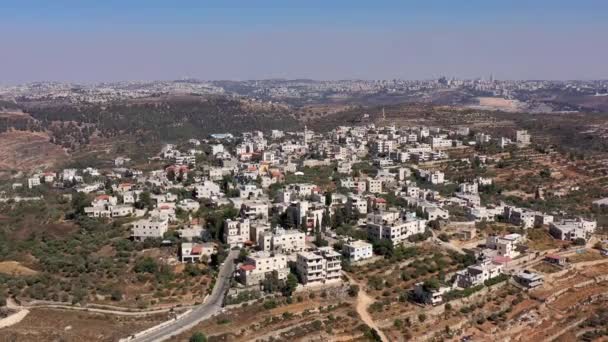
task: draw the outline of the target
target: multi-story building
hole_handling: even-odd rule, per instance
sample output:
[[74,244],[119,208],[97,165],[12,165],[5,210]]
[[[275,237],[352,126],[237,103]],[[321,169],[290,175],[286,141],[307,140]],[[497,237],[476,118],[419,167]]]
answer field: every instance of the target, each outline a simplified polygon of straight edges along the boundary
[[247,217],[253,219],[257,218],[268,219],[269,215],[269,209],[268,202],[260,200],[245,200],[242,204],[241,209],[241,213]]
[[280,254],[274,254],[263,251],[260,251],[248,256],[242,265],[238,269],[238,280],[243,284],[247,286],[259,285],[269,274],[276,273],[278,280],[285,280],[290,272],[287,261],[287,256]]
[[392,221],[376,217],[378,216],[373,216],[371,220],[368,217],[367,229],[369,238],[379,240],[389,240],[396,246],[406,241],[408,237],[417,234],[421,234],[425,232],[426,228],[426,220],[413,217],[409,217],[405,219],[400,218]]
[[442,303],[444,294],[451,291],[453,287],[447,286],[440,286],[437,288],[432,288],[425,286],[425,283],[421,282],[414,285],[414,294],[419,301],[426,304],[437,305]]
[[260,234],[258,241],[258,243],[263,251],[279,251],[283,253],[298,252],[303,251],[306,246],[305,233],[298,230],[286,230],[278,227],[274,232],[266,231]]
[[131,234],[132,238],[136,240],[141,241],[147,238],[162,238],[168,229],[168,218],[153,217],[139,220],[132,223],[132,230]]
[[366,199],[360,196],[355,195],[351,193],[348,197],[347,203],[353,211],[357,211],[361,214],[367,214],[368,212],[368,204]]
[[196,197],[199,198],[205,198],[209,199],[215,196],[217,196],[221,194],[221,190],[219,186],[215,183],[210,181],[205,181],[201,184],[195,186]]
[[456,282],[458,286],[462,288],[466,288],[474,286],[481,285],[487,280],[494,278],[502,274],[505,265],[501,264],[495,263],[490,260],[485,260],[480,262],[475,265],[470,266],[463,270],[457,272],[456,277]]
[[530,136],[527,130],[517,130],[515,136],[515,141],[517,145],[522,147],[527,146],[530,144]]
[[235,220],[227,219],[224,223],[223,241],[231,247],[237,246],[241,247],[249,240],[250,234],[250,223],[249,219],[245,219]]
[[597,227],[597,221],[586,220],[581,218],[576,219],[572,219],[564,220],[557,222],[551,222],[549,225],[549,233],[557,239],[562,240],[572,240],[581,239],[588,240]]
[[329,247],[323,247],[311,252],[301,252],[297,254],[296,264],[296,268],[301,280],[304,285],[312,283],[325,283],[331,281],[338,281],[341,277],[341,255]]
[[443,172],[439,171],[433,171],[427,174],[427,181],[431,183],[432,184],[443,184],[445,181],[445,176]]
[[368,178],[366,182],[367,186],[367,191],[371,193],[381,193],[382,191],[382,180],[380,180]]
[[348,258],[352,262],[354,262],[370,258],[373,256],[373,248],[372,244],[361,240],[358,240],[347,243],[344,243],[342,251],[344,256]]

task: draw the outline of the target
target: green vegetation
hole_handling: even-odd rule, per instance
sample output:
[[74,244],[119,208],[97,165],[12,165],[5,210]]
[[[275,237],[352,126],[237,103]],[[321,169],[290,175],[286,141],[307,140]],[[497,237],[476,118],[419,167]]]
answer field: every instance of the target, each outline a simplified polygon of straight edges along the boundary
[[460,290],[453,290],[446,293],[443,297],[445,301],[449,301],[454,299],[465,298],[466,298],[479,291],[484,288],[484,285],[476,285],[478,286],[473,286],[466,289]]
[[189,338],[189,342],[207,342],[207,337],[201,332],[196,332]]

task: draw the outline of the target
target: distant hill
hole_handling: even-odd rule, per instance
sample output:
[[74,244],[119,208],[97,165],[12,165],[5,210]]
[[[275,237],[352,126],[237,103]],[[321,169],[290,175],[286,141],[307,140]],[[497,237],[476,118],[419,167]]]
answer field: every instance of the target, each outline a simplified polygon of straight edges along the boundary
[[299,123],[285,106],[261,103],[244,99],[219,96],[167,96],[125,101],[108,104],[92,104],[38,103],[34,102],[20,103],[21,108],[38,122],[42,128],[50,132],[54,142],[68,148],[72,148],[88,143],[91,138],[96,136],[108,138],[129,135],[145,140],[154,140],[170,142],[191,138],[204,138],[210,134],[223,132],[238,133],[251,130],[298,129]]

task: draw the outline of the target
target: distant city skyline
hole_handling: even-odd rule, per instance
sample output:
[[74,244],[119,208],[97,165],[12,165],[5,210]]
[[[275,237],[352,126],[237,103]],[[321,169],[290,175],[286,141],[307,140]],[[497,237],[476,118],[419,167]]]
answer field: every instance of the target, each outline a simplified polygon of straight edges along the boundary
[[470,79],[492,75],[499,80],[584,80],[608,78],[608,44],[602,43],[608,30],[608,2],[596,0],[569,1],[553,0],[524,1],[516,0],[506,2],[473,0],[462,3],[448,0],[424,1],[310,1],[300,4],[282,1],[233,1],[219,4],[208,1],[188,1],[171,2],[156,0],[86,2],[71,0],[44,1],[40,0],[8,0],[0,3],[0,43],[4,50],[0,57],[0,84],[16,84],[37,81],[52,81],[86,83],[139,80],[146,81],[179,79],[185,77],[208,80],[303,79],[326,80],[353,79],[432,79],[442,76]]

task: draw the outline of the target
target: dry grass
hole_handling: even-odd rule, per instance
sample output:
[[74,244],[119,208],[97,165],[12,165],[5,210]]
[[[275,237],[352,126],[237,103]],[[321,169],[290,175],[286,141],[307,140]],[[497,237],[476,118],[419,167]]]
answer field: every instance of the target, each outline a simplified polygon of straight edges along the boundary
[[51,167],[61,160],[65,159],[66,155],[62,148],[49,142],[49,137],[46,133],[36,132],[11,131],[0,134],[0,170],[17,170],[26,171],[38,169],[43,170]]
[[37,274],[38,272],[22,265],[16,261],[2,261],[0,264],[0,273],[15,276],[28,276]]

